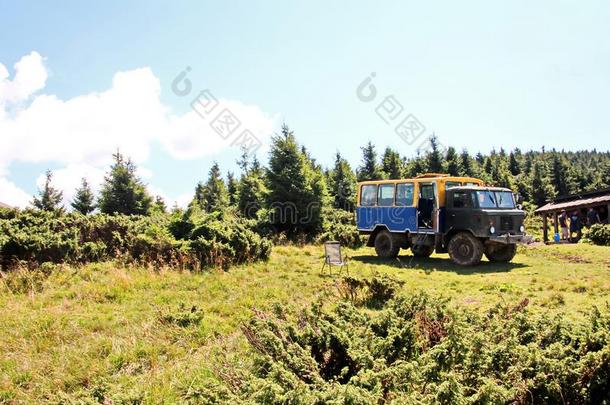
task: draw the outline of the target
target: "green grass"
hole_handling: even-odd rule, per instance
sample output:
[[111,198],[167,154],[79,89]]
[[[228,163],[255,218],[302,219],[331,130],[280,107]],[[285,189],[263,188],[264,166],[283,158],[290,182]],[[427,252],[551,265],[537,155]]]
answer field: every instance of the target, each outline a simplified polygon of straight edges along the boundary
[[[115,401],[175,402],[183,399],[213,375],[220,353],[229,350],[233,359],[247,359],[246,344],[239,331],[239,324],[249,317],[252,307],[268,309],[276,303],[298,308],[321,294],[334,292],[334,277],[320,276],[322,248],[318,246],[276,247],[269,262],[236,267],[227,272],[189,273],[167,269],[121,268],[109,263],[93,264],[78,268],[63,266],[53,269],[48,276],[16,272],[5,276],[0,285],[0,402],[36,402],[44,400],[56,402],[93,401],[111,398]],[[511,264],[493,264],[485,261],[475,268],[459,268],[452,264],[446,255],[437,255],[425,260],[412,259],[407,254],[392,262],[380,261],[369,247],[350,252],[350,274],[359,277],[367,277],[377,273],[391,274],[405,281],[404,290],[421,289],[448,297],[456,305],[465,305],[483,310],[499,301],[516,302],[528,297],[532,311],[547,311],[575,318],[585,316],[593,305],[604,305],[610,301],[610,248],[584,245],[534,246],[521,250]]]

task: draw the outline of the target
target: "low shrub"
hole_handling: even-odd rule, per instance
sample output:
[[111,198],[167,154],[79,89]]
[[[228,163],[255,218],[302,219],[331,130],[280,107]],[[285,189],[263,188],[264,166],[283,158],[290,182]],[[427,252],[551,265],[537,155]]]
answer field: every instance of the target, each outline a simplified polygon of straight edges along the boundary
[[404,283],[403,281],[384,274],[385,275],[376,275],[369,279],[364,279],[348,276],[337,281],[335,285],[341,298],[357,305],[366,305],[370,307],[377,307],[382,306],[396,295],[400,288]]
[[326,209],[324,212],[324,216],[325,220],[323,224],[323,231],[319,237],[319,242],[332,241],[338,241],[344,246],[353,248],[357,248],[363,245],[364,241],[358,232],[355,222],[355,214],[341,209]]
[[241,328],[254,355],[253,364],[231,363],[217,373],[220,385],[212,384],[206,397],[234,403],[295,404],[452,403],[606,403],[610,397],[610,306],[601,311],[595,308],[586,322],[569,321],[560,316],[552,318],[529,313],[527,299],[515,305],[500,304],[483,314],[467,308],[451,308],[446,300],[420,293],[389,298],[375,311],[344,300],[332,305],[315,304],[297,314],[256,312]]
[[594,244],[604,246],[610,246],[610,224],[594,224],[589,228],[584,231],[583,235],[583,239],[591,242]]
[[182,303],[174,310],[167,309],[159,312],[158,318],[161,323],[174,325],[185,328],[192,325],[196,326],[200,324],[204,317],[204,311],[196,306],[188,306]]
[[189,211],[149,216],[133,216],[100,214],[88,216],[77,214],[60,215],[43,211],[26,210],[21,212],[11,211],[0,216],[0,263],[3,268],[11,268],[22,262],[35,264],[44,262],[61,263],[83,263],[113,259],[152,265],[171,265],[179,267],[196,268],[215,266],[226,268],[230,265],[268,258],[271,250],[271,243],[253,231],[254,224],[229,212],[209,214]]

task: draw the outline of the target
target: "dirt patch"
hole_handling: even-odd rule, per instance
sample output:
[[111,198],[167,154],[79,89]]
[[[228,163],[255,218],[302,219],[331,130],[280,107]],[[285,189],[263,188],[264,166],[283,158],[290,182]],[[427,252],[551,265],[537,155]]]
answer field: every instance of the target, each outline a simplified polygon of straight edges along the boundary
[[593,262],[588,259],[584,258],[580,256],[574,255],[558,255],[558,258],[565,261],[572,263],[580,263],[589,264]]

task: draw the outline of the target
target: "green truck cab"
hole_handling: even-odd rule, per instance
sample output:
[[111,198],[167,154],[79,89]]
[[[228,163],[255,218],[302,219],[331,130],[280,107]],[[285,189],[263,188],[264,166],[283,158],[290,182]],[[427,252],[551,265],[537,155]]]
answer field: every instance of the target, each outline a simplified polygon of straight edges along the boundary
[[479,263],[483,254],[491,261],[498,262],[510,262],[516,253],[516,244],[524,239],[525,233],[524,222],[525,212],[517,208],[514,196],[510,189],[495,187],[473,186],[452,187],[446,191],[446,201],[444,217],[444,222],[441,227],[441,239],[437,251],[445,249],[455,263],[467,266]]

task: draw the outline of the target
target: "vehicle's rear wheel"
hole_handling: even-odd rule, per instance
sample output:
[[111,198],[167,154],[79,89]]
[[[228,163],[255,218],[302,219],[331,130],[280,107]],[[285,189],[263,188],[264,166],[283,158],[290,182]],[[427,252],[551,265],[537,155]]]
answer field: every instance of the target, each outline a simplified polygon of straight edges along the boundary
[[378,256],[384,258],[394,258],[398,255],[400,248],[397,238],[394,238],[392,234],[388,230],[384,230],[379,232],[376,236],[375,241],[375,250]]
[[491,245],[486,248],[485,255],[489,261],[496,262],[510,262],[514,257],[516,253],[517,249],[516,244],[506,244],[508,245],[495,246]]
[[433,252],[434,250],[434,246],[418,245],[413,245],[412,244],[411,249],[412,252],[415,257],[426,258],[430,256]]
[[463,232],[453,236],[449,242],[448,246],[448,250],[451,260],[455,263],[462,266],[470,266],[477,265],[482,258],[484,247],[480,240],[476,239],[471,233]]

